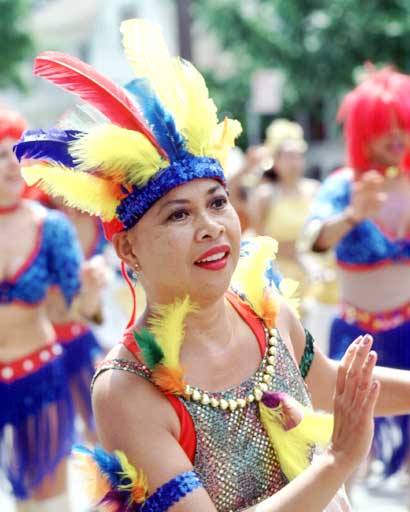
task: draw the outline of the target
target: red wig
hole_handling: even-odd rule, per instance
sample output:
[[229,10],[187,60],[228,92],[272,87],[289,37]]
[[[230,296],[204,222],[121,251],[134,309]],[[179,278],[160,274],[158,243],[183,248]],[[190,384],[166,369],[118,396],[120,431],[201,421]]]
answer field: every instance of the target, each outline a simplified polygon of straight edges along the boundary
[[[395,121],[405,132],[410,132],[410,76],[400,73],[389,67],[378,71],[372,70],[362,83],[346,95],[339,109],[337,117],[338,121],[343,123],[348,155],[348,164],[358,172],[364,172],[376,167],[368,159],[366,148],[371,140],[387,133]],[[404,171],[410,172],[410,155],[407,147],[401,166]]]
[[8,137],[16,140],[20,139],[23,133],[27,129],[27,124],[24,118],[20,114],[15,111],[3,108],[0,107],[0,141]]

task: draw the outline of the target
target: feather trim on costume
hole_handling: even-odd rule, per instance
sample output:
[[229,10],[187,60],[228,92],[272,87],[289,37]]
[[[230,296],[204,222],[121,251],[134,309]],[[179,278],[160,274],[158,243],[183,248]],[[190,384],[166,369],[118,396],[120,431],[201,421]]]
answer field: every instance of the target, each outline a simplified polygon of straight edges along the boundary
[[77,130],[65,130],[52,129],[48,130],[29,130],[25,131],[16,148],[15,153],[18,160],[27,159],[39,159],[69,167],[74,167],[75,165],[71,156],[68,151],[69,143],[76,140],[83,133]]
[[162,349],[151,332],[148,329],[143,328],[134,331],[133,334],[137,344],[141,351],[142,356],[145,363],[149,369],[154,369],[157,365],[161,363],[164,358],[164,353]]
[[261,315],[267,328],[271,329],[276,326],[276,322],[279,311],[279,303],[277,297],[271,288],[267,287],[264,291],[262,300],[261,309]]
[[125,91],[103,75],[87,64],[76,58],[60,52],[45,51],[36,58],[34,68],[34,75],[42,77],[70,92],[77,95],[86,102],[98,109],[114,123],[122,127],[140,132],[153,144],[161,155],[166,156],[136,107],[132,102]]
[[239,121],[230,119],[225,117],[224,121],[218,124],[212,134],[210,145],[209,154],[218,160],[226,172],[227,169],[227,159],[229,152],[235,145],[235,140],[242,132],[242,127]]
[[180,368],[169,368],[161,364],[156,366],[152,373],[153,381],[155,384],[163,390],[169,393],[182,396],[185,396],[185,389],[186,383],[184,377],[184,371]]
[[164,356],[163,365],[171,369],[179,369],[179,356],[185,333],[185,319],[188,314],[196,311],[197,307],[191,303],[189,296],[186,296],[184,300],[178,299],[173,303],[168,305],[155,305],[153,309],[154,316],[149,319],[149,329],[164,352]]
[[40,164],[22,168],[22,175],[29,186],[36,185],[47,194],[56,197],[62,196],[67,204],[71,207],[78,208],[91,214],[100,216],[102,219],[108,221],[114,218],[116,214],[116,209],[119,204],[119,187],[111,182],[86,173],[77,172],[69,168],[62,166],[47,164]]
[[295,315],[299,319],[300,317],[300,303],[301,299],[297,294],[297,290],[299,286],[298,282],[290,278],[285,278],[280,281],[279,290],[285,301],[289,306]]
[[110,512],[135,512],[140,509],[140,505],[146,500],[148,493],[147,479],[143,471],[130,464],[124,453],[117,451],[110,453],[97,446],[92,450],[82,446],[75,446],[73,452],[77,468],[81,471],[87,487],[89,497],[94,505]]
[[302,405],[284,392],[265,392],[259,405],[261,419],[277,455],[282,470],[289,480],[293,479],[311,464],[311,460],[315,449],[318,445],[324,447],[330,442],[333,428],[333,415],[317,413]]
[[154,146],[140,133],[133,130],[124,129],[112,124],[96,126],[77,140],[70,144],[70,152],[79,171],[86,171],[94,169],[104,177],[118,183],[132,184],[143,186],[161,168],[167,167],[169,163],[161,158]]

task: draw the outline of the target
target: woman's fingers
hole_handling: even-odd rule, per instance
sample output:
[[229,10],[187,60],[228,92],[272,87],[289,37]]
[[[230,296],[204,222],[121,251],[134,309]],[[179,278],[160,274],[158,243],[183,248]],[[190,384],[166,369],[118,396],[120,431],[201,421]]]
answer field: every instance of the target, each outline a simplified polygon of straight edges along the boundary
[[372,385],[372,373],[375,366],[377,360],[377,356],[376,352],[372,351],[368,354],[362,372],[361,382],[358,384],[353,403],[353,409],[358,411],[361,407],[366,398]]
[[353,360],[346,375],[344,397],[348,404],[349,403],[353,402],[357,389],[362,383],[367,358],[371,348],[373,340],[370,335],[365,335],[357,346]]
[[354,358],[357,348],[361,341],[363,337],[359,336],[356,340],[353,341],[346,351],[338,367],[336,386],[335,392],[336,396],[340,395],[344,392],[346,376],[350,366]]

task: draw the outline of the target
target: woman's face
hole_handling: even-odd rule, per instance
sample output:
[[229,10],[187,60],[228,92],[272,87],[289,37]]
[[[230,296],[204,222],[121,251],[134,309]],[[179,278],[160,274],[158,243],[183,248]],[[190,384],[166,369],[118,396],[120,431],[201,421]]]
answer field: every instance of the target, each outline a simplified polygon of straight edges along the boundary
[[395,166],[399,165],[403,158],[409,143],[409,135],[395,123],[390,131],[377,138],[372,139],[368,145],[368,157],[371,162],[376,165],[389,166]]
[[129,241],[130,253],[124,258],[131,267],[137,261],[141,269],[140,277],[150,303],[170,303],[177,297],[183,297],[188,293],[194,302],[204,305],[212,303],[221,297],[228,287],[239,257],[240,243],[240,226],[238,217],[229,200],[225,189],[216,180],[206,179],[197,179],[172,190],[152,206],[135,227],[123,234]]
[[16,157],[13,151],[13,146],[18,141],[10,138],[6,138],[0,141],[0,201],[6,204],[17,201],[19,197],[20,197],[24,187],[24,182],[20,171],[20,167]]
[[275,158],[275,162],[274,166],[275,170],[281,181],[294,181],[299,179],[303,174],[304,167],[305,161],[303,152],[294,150],[282,150],[277,153]]

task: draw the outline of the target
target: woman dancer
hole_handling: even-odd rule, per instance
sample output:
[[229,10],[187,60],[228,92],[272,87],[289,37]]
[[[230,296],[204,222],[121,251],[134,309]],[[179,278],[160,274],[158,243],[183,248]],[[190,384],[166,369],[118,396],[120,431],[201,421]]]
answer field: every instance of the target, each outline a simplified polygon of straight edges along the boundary
[[[274,242],[265,238],[248,242],[240,252],[240,224],[225,191],[226,182],[221,164],[240,127],[229,119],[218,125],[215,107],[199,74],[190,64],[168,56],[159,31],[145,21],[130,20],[122,24],[125,50],[136,70],[138,89],[133,98],[82,62],[59,53],[47,52],[37,59],[34,72],[81,96],[106,116],[106,122],[75,134],[59,131],[59,154],[52,149],[55,131],[48,133],[49,143],[43,147],[44,132],[21,142],[22,154],[41,162],[24,170],[25,179],[103,218],[105,229],[123,262],[138,272],[147,296],[147,309],[135,331],[132,321],[122,344],[113,349],[97,373],[94,388],[94,403],[98,431],[105,449],[119,452],[80,450],[80,455],[99,476],[95,489],[101,503],[121,510],[230,511],[350,510],[344,496],[337,491],[369,449],[373,428],[372,412],[387,414],[408,411],[409,378],[406,372],[374,370],[382,384],[371,382],[376,358],[369,335],[356,339],[339,366],[314,349],[313,344],[271,283]],[[304,378],[316,406],[326,410],[333,410],[333,394],[336,387],[334,431],[331,446],[311,464],[313,445],[329,438],[330,417],[314,414]]]
[[81,258],[80,250],[70,224],[60,212],[48,211],[37,203],[21,198],[24,183],[17,160],[12,149],[25,128],[25,121],[15,112],[2,110],[0,114],[0,247],[0,409],[0,467],[8,481],[13,495],[20,501],[19,510],[42,511],[69,510],[66,492],[66,459],[72,447],[74,413],[65,371],[61,345],[56,342],[54,331],[45,311],[45,301],[49,288],[56,285],[62,290],[67,307],[71,304],[80,287],[79,273]]
[[[322,251],[335,247],[341,291],[340,313],[334,320],[331,331],[330,356],[339,359],[353,338],[368,332],[372,334],[380,365],[410,370],[410,350],[408,342],[410,334],[410,233],[409,229],[410,211],[410,153],[409,146],[410,124],[410,77],[387,68],[379,71],[372,71],[365,80],[345,97],[339,111],[339,118],[344,124],[349,166],[334,173],[324,182],[314,205],[306,231],[315,250]],[[375,454],[384,461],[386,473],[391,474],[400,467],[409,449],[409,416],[377,420]],[[398,425],[401,436],[397,436]]]

